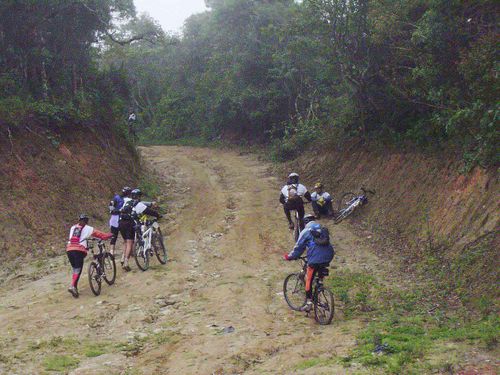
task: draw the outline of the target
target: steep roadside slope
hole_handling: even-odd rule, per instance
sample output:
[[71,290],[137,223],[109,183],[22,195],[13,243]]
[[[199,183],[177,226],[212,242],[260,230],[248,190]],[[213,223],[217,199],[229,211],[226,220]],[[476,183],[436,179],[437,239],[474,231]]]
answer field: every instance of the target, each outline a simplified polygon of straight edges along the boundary
[[106,128],[81,128],[68,125],[68,130],[57,132],[34,126],[14,133],[9,137],[0,139],[0,193],[3,199],[0,200],[0,253],[4,260],[29,254],[40,255],[61,252],[52,245],[59,243],[63,245],[67,230],[80,212],[85,212],[92,216],[95,224],[103,224],[107,217],[106,212],[107,203],[104,197],[109,197],[124,184],[132,184],[137,178],[137,166],[139,160],[132,147],[119,137]]
[[303,181],[311,182],[321,180],[337,200],[344,192],[351,191],[357,193],[362,186],[376,191],[376,195],[370,198],[370,204],[354,214],[351,221],[375,233],[371,241],[379,243],[382,254],[388,256],[391,248],[397,253],[399,259],[408,267],[424,262],[424,266],[436,276],[450,281],[459,293],[465,295],[477,295],[498,296],[496,284],[500,262],[498,249],[499,241],[498,231],[500,222],[500,186],[496,169],[486,170],[478,167],[465,174],[461,173],[459,163],[442,158],[415,153],[392,152],[388,150],[370,150],[351,147],[343,151],[322,150],[313,154],[305,152],[302,157],[278,167],[284,177],[288,171],[294,170],[302,174]]

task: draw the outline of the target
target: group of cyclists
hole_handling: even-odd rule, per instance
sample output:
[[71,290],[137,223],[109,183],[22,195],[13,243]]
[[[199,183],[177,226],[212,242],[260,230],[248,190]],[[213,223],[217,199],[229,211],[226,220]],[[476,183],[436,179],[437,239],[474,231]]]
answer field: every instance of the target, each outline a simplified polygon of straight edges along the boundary
[[[306,187],[299,182],[299,175],[291,172],[286,183],[281,190],[279,200],[282,205],[290,228],[294,229],[294,225],[291,218],[291,211],[296,210],[299,218],[300,233],[297,241],[292,251],[282,256],[286,261],[298,259],[307,249],[307,257],[308,263],[305,283],[307,301],[303,309],[305,311],[310,311],[312,306],[311,284],[315,274],[322,268],[327,267],[334,257],[334,250],[330,240],[328,230],[316,221],[322,216],[333,216],[332,196],[323,189],[323,185],[319,182],[315,184],[313,194],[309,193]],[[72,270],[71,284],[68,290],[74,298],[79,297],[78,284],[83,268],[84,260],[88,252],[87,240],[94,238],[105,240],[110,239],[110,254],[114,257],[118,235],[121,234],[124,241],[124,249],[121,259],[121,264],[124,271],[130,271],[129,261],[131,257],[139,221],[141,217],[150,216],[161,218],[161,214],[153,208],[155,202],[146,202],[142,200],[142,190],[124,187],[120,193],[115,195],[108,206],[111,216],[109,221],[110,233],[101,232],[89,225],[89,217],[84,214],[80,215],[77,223],[71,227],[66,251]],[[303,197],[311,203],[315,214],[305,214]]]
[[96,238],[106,240],[110,239],[110,255],[114,257],[118,235],[121,234],[124,241],[124,250],[122,254],[121,263],[122,267],[126,272],[130,271],[129,260],[131,258],[138,224],[143,216],[152,216],[160,219],[162,216],[157,210],[153,209],[155,202],[147,202],[142,200],[142,193],[140,189],[133,189],[129,187],[124,187],[120,193],[115,195],[111,201],[109,207],[111,216],[109,221],[110,233],[102,232],[88,225],[89,221],[89,217],[85,214],[80,215],[77,223],[71,227],[69,235],[69,240],[66,247],[66,252],[72,268],[72,277],[71,284],[68,290],[75,299],[79,296],[78,289],[78,284],[83,268],[84,260],[88,253],[88,245],[87,241],[92,238]]
[[[308,312],[312,309],[312,281],[317,273],[323,268],[328,267],[334,256],[334,249],[330,241],[328,229],[315,221],[322,216],[333,216],[333,212],[332,199],[331,195],[323,190],[323,185],[319,182],[315,184],[315,191],[311,194],[304,185],[299,183],[299,175],[296,173],[291,173],[288,177],[287,183],[282,187],[279,200],[283,207],[290,229],[295,228],[291,218],[291,211],[296,210],[298,214],[300,230],[301,230],[297,241],[292,251],[283,255],[283,259],[289,261],[298,259],[307,249],[307,268],[305,282],[306,302],[302,310]],[[312,203],[314,214],[305,214],[303,197]]]

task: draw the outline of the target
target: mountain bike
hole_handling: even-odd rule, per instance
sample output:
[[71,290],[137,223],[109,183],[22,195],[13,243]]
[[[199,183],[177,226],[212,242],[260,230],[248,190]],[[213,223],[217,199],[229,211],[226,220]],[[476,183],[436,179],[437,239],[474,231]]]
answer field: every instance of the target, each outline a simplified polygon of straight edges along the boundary
[[[114,284],[116,277],[116,265],[114,256],[107,251],[104,241],[99,239],[92,238],[92,239],[87,240],[88,248],[92,254],[93,258],[89,265],[88,272],[89,284],[94,295],[98,296],[101,292],[102,278],[109,285]],[[96,243],[99,250],[99,253],[94,253],[94,244]]]
[[[324,287],[323,278],[329,275],[329,269],[324,267],[316,271],[312,283],[312,298],[315,320],[321,325],[327,325],[331,323],[334,315],[334,297],[332,292]],[[307,262],[306,257],[300,257],[302,264],[302,271],[290,274],[285,278],[283,286],[284,296],[288,305],[292,310],[301,311],[306,304],[305,280],[307,269]]]
[[361,187],[360,194],[357,195],[351,192],[344,193],[341,197],[339,201],[338,211],[334,218],[334,222],[336,225],[353,213],[356,208],[367,204],[368,200],[367,193],[374,195],[375,191],[365,189]]
[[145,222],[139,223],[136,227],[136,238],[134,250],[134,257],[137,265],[142,271],[146,271],[149,268],[150,260],[154,253],[161,264],[167,264],[167,252],[163,237],[157,219],[152,220],[146,220]]

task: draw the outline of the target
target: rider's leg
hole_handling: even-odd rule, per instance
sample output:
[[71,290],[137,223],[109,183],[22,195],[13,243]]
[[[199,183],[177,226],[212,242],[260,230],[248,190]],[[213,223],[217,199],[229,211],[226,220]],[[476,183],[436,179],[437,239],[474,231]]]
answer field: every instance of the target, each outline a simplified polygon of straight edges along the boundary
[[131,256],[134,242],[134,240],[126,240],[125,243],[125,252],[124,263],[123,267],[126,268],[128,268],[128,262]]
[[315,272],[314,268],[308,265],[307,267],[306,276],[306,283],[305,287],[306,297],[306,303],[302,310],[307,312],[311,310],[312,306],[312,281],[314,277]]
[[86,255],[83,251],[74,250],[72,251],[68,251],[67,254],[69,260],[72,267],[72,279],[70,288],[68,289],[75,298],[78,297],[78,293],[77,289],[79,280],[83,269],[84,259]]
[[283,207],[284,211],[288,221],[290,229],[293,229],[294,224],[293,223],[291,218],[291,214],[290,210],[287,206],[287,204],[284,204]]
[[77,275],[76,281],[74,286],[77,288],[79,279],[80,279],[81,275],[83,271],[83,266],[86,255],[87,254],[83,253],[78,255],[79,261],[78,259],[79,270],[78,277]]
[[304,205],[301,199],[297,204],[296,208],[299,216],[299,222],[300,230],[302,231],[304,228],[304,224],[303,219],[305,214]]
[[119,229],[120,228],[111,226],[110,228],[111,232],[113,235],[110,241],[110,252],[113,256],[115,252],[116,243],[119,232]]
[[326,204],[327,214],[329,216],[333,216],[334,214],[332,202],[330,199],[329,202],[328,200]]
[[320,217],[320,208],[317,202],[316,201],[312,201],[312,206],[314,213],[315,216],[318,220]]
[[310,300],[312,299],[312,290],[311,285],[312,287],[312,281],[314,273],[314,268],[309,266],[307,267],[306,278],[306,286],[305,284],[306,297],[309,301]]

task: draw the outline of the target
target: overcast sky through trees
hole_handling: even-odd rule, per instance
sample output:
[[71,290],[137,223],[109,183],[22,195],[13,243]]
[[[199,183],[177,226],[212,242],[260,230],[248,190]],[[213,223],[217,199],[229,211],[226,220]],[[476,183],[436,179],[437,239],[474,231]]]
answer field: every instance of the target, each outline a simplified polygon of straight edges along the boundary
[[180,32],[182,28],[185,19],[193,14],[202,12],[206,10],[205,4],[205,0],[134,0],[138,13],[146,12],[147,13],[159,22],[163,29],[168,32],[169,31]]

